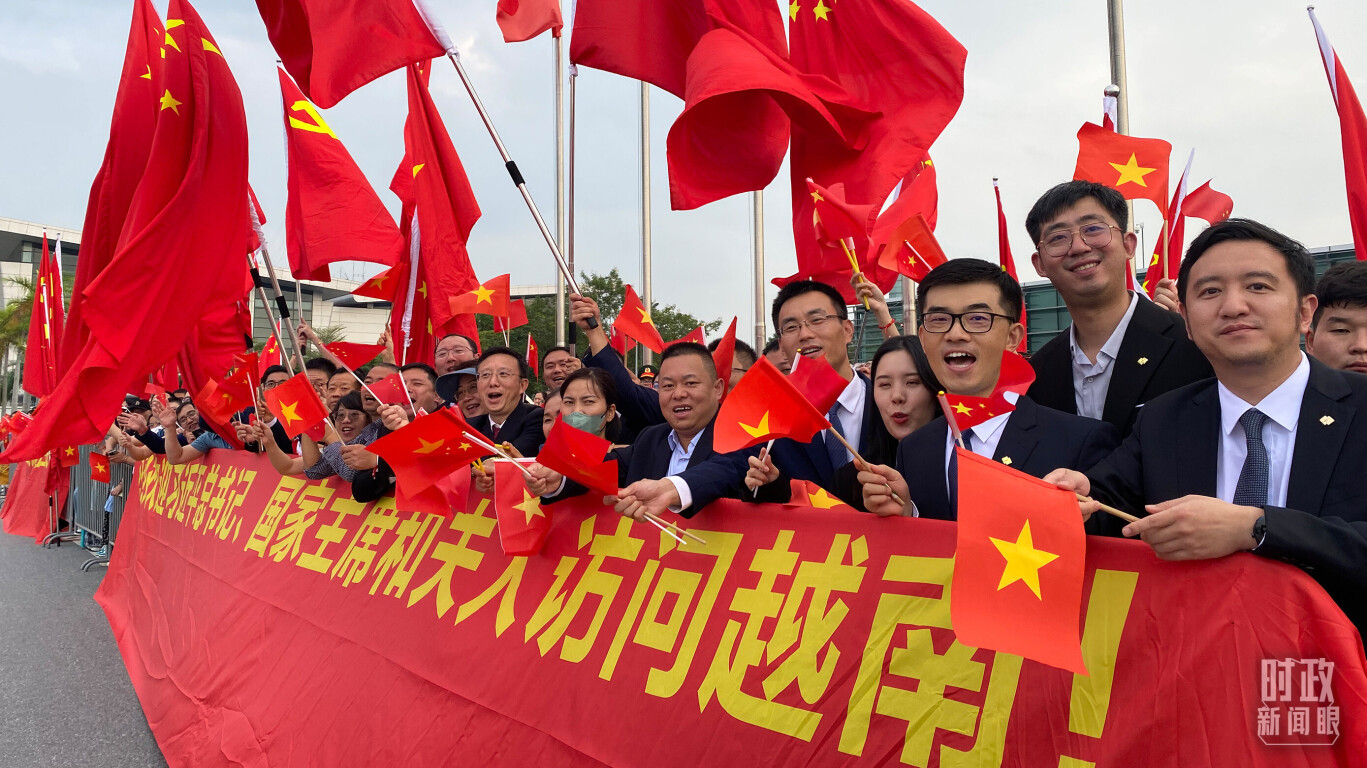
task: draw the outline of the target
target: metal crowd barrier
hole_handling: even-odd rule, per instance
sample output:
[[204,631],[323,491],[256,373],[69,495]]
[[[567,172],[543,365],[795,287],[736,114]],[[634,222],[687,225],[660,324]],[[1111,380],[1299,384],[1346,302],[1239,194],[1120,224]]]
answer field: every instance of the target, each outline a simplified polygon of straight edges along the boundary
[[[67,531],[58,530],[61,524],[56,520],[52,521],[52,532],[41,543],[45,547],[65,541],[79,541],[79,545],[96,555],[81,565],[83,571],[100,564],[107,564],[123,513],[126,498],[132,478],[133,465],[110,462],[110,482],[95,481],[91,477],[90,455],[100,446],[80,446],[79,451],[79,463],[70,468],[69,491],[66,507],[62,518],[70,523]],[[110,496],[110,490],[121,485],[119,496]]]

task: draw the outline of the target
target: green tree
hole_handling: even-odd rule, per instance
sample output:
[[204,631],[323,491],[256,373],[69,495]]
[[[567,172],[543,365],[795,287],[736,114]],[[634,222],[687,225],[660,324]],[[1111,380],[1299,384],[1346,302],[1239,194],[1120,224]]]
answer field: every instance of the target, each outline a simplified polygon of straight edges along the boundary
[[[705,322],[671,304],[665,305],[652,301],[650,309],[651,318],[662,337],[667,342],[682,338],[701,325],[708,336],[713,336],[722,328],[722,320],[718,319]],[[613,268],[608,274],[581,274],[580,285],[585,295],[597,302],[605,321],[610,325],[620,311],[625,293],[625,283],[617,269]]]

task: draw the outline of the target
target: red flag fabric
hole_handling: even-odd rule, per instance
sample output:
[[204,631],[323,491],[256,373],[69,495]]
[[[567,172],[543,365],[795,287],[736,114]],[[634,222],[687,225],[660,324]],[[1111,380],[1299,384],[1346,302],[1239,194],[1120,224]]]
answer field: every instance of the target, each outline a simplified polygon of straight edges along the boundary
[[[1011,252],[1009,240],[1009,231],[997,179],[993,178],[993,184],[997,207],[998,238],[999,244],[999,262],[1003,269],[1014,279],[1019,282],[1014,259]],[[1027,351],[1027,339],[1023,337],[1016,351],[1023,353]],[[1023,306],[1020,322],[1028,327],[1026,311]]]
[[[806,233],[814,203],[804,192],[807,177],[824,186],[844,181],[847,202],[869,206],[875,215],[899,182],[905,192],[921,170],[927,151],[957,111],[963,98],[966,49],[932,17],[908,0],[872,2],[799,4],[790,8],[791,63],[804,74],[827,77],[848,95],[847,105],[880,115],[870,123],[861,142],[850,144],[837,141],[829,134],[797,123],[793,125],[791,148],[793,223],[799,273],[819,277],[833,268]],[[884,290],[890,290],[895,273],[875,274],[870,277]],[[843,281],[829,281],[852,300],[847,271]]]
[[465,422],[454,409],[442,408],[434,412],[417,417],[407,425],[371,443],[366,449],[383,458],[394,471],[397,484],[409,494],[415,494],[431,486],[441,479],[487,454],[487,450],[465,436],[465,432],[478,436],[477,432]]
[[837,183],[828,188],[818,184],[808,177],[806,181],[807,193],[811,196],[813,208],[813,223],[817,240],[823,245],[839,248],[839,241],[847,239],[863,239],[868,237],[873,211],[873,205],[852,205],[844,199],[845,187],[844,183]]
[[414,0],[384,0],[376,2],[357,0],[257,0],[257,5],[277,54],[306,97],[322,108],[330,108],[352,91],[385,74],[415,62],[442,57],[454,49],[441,28],[426,18],[419,3]]
[[11,415],[10,428],[14,435],[22,434],[33,421],[33,417],[29,414],[22,411],[17,411]]
[[382,403],[394,405],[404,405],[409,403],[406,386],[400,373],[394,373],[381,380],[368,385],[372,394]]
[[384,344],[367,344],[348,342],[335,342],[324,346],[335,356],[342,361],[345,367],[353,371],[369,363],[386,350]]
[[56,451],[58,459],[56,464],[61,467],[70,467],[77,466],[80,462],[79,448],[77,446],[69,445],[61,448]]
[[254,253],[260,249],[265,242],[264,233],[262,227],[266,222],[264,210],[250,185],[248,185],[248,198],[250,209],[248,225],[248,253]]
[[1169,160],[1172,148],[1170,143],[1164,140],[1130,136],[1114,132],[1092,123],[1086,123],[1078,130],[1079,154],[1073,178],[1099,183],[1116,189],[1127,199],[1149,199],[1163,212],[1168,202]]
[[1230,196],[1215,190],[1210,186],[1211,181],[1208,181],[1186,195],[1183,204],[1183,216],[1202,219],[1212,224],[1228,219],[1232,213],[1233,201]]
[[730,380],[734,359],[736,336],[736,329],[738,318],[733,317],[732,322],[712,353],[714,364],[718,375],[726,385],[722,396],[724,400],[730,389]]
[[1311,6],[1309,10],[1340,122],[1342,150],[1349,216],[1357,260],[1367,260],[1367,117],[1343,66],[1314,13]]
[[570,58],[575,63],[651,83],[679,97],[685,98],[687,61],[698,41],[708,29],[707,10],[701,0],[578,0],[574,7]]
[[290,379],[271,389],[264,390],[264,398],[272,413],[276,415],[288,436],[294,439],[327,418],[327,411],[307,375],[300,372]]
[[212,424],[229,424],[234,415],[248,407],[254,405],[254,399],[242,399],[234,394],[230,388],[226,388],[220,380],[209,379],[199,390],[192,390],[192,399],[202,417]]
[[626,285],[623,306],[613,322],[614,331],[628,335],[657,354],[663,352],[665,344],[648,311],[632,286]]
[[[551,527],[551,506],[542,507],[539,497],[532,494],[526,488],[525,476],[514,462],[499,459],[487,463],[493,470],[495,488],[493,498],[493,504],[498,521],[499,538],[504,554],[510,556],[534,556],[540,552]],[[535,462],[532,458],[516,462],[525,466]]]
[[33,291],[27,341],[24,353],[23,387],[29,394],[39,397],[47,397],[56,386],[58,357],[58,343],[62,336],[62,325],[63,315],[60,279],[55,260],[49,252],[47,237],[44,231],[42,254]]
[[1144,289],[1150,298],[1154,298],[1160,279],[1175,278],[1179,271],[1185,237],[1184,213],[1183,209],[1187,188],[1187,179],[1194,156],[1193,148],[1172,198],[1165,211],[1164,223],[1154,244],[1154,251],[1150,258],[1143,285]]
[[554,37],[560,37],[563,26],[562,14],[558,0],[498,0],[496,19],[506,43],[519,42],[531,39],[549,30]]
[[824,357],[811,358],[799,354],[792,362],[787,379],[807,400],[820,414],[828,413],[849,383],[837,373]]
[[273,333],[267,340],[259,357],[258,368],[258,381],[264,377],[266,369],[272,366],[281,365],[282,355],[276,336]]
[[504,274],[482,283],[465,293],[450,297],[449,302],[451,315],[478,313],[502,317],[509,316],[509,309],[511,285],[509,274]]
[[742,378],[718,411],[713,439],[714,450],[718,453],[727,453],[743,449],[779,437],[788,437],[799,442],[810,442],[816,433],[831,426],[827,420],[767,358],[761,358]]
[[514,299],[508,303],[508,314],[506,318],[495,315],[493,319],[494,330],[500,332],[509,330],[523,326],[529,322],[524,299]]
[[609,329],[609,345],[620,355],[625,358],[627,352],[636,346],[636,342],[626,334],[617,330],[615,326]]
[[[36,457],[59,443],[94,443],[104,435],[130,386],[144,380],[191,339],[200,320],[222,307],[216,299],[245,272],[243,261],[247,243],[247,132],[241,97],[219,47],[187,1],[172,0],[169,15],[184,22],[165,33],[175,44],[166,43],[162,87],[149,162],[130,205],[116,253],[98,276],[82,289],[86,305],[81,318],[91,333],[30,429],[8,447],[2,460],[11,461]],[[149,295],[176,296],[175,303],[146,300]],[[177,269],[166,269],[168,254],[177,254]]]
[[958,448],[958,532],[951,595],[951,619],[956,638],[967,645],[1011,653],[1081,675],[1088,675],[1082,656],[1079,626],[1086,550],[1086,538],[1074,494],[974,453]]
[[824,510],[831,509],[840,511],[857,512],[854,508],[837,498],[815,483],[807,480],[790,480],[790,486],[791,496],[788,502],[784,503],[784,507],[801,507]]
[[1004,350],[998,380],[993,392],[989,397],[976,397],[946,393],[946,399],[951,407],[948,415],[953,418],[959,430],[972,428],[991,418],[1014,411],[1016,402],[1003,396],[1008,392],[1023,396],[1035,381],[1036,376],[1033,366],[1021,355],[1011,350]]
[[611,446],[609,441],[596,435],[568,426],[557,413],[554,424],[536,458],[538,463],[574,481],[603,496],[617,495],[618,489],[618,465],[616,459],[603,461]]
[[[54,504],[58,510],[65,508],[70,488],[69,483],[61,482],[64,472],[69,478],[69,469],[59,468],[51,455],[46,454],[35,460],[17,463],[12,467],[5,502],[0,507],[0,526],[6,534],[31,537],[40,544],[51,532],[50,514]],[[52,491],[57,494],[54,500]]]
[[876,240],[870,246],[882,249],[877,262],[885,268],[907,276],[918,283],[933,269],[947,261],[947,256],[936,239],[929,224],[922,214],[917,212],[899,226],[887,233],[887,242]]
[[291,272],[296,279],[331,281],[328,264],[340,261],[361,261],[393,266],[403,247],[403,240],[392,217],[341,142],[315,106],[309,102],[283,68],[277,69],[282,94],[288,167],[287,181],[286,240]]
[[105,455],[92,451],[88,456],[91,472],[90,477],[93,481],[108,483],[110,480],[110,459]]
[[532,372],[534,378],[539,378],[540,374],[539,365],[539,350],[537,345],[533,336],[529,333],[527,338],[526,361]]
[[698,326],[683,337],[666,343],[666,348],[673,345],[686,342],[706,345],[706,339],[704,330],[702,326]]
[[377,299],[383,301],[390,301],[394,299],[395,291],[398,281],[395,277],[395,269],[388,269],[372,277],[352,291],[353,295]]
[[[237,394],[246,399],[239,408],[255,402],[254,393],[258,379],[252,372],[259,363],[249,360],[253,368],[243,368],[240,363],[243,348],[251,344],[252,325],[245,293],[245,285],[225,281],[210,299],[211,307],[196,325],[193,333],[177,355],[177,366],[185,375],[186,386],[191,391],[197,391],[210,381],[224,376],[228,370],[238,370]],[[208,426],[237,450],[243,446],[228,418],[218,418],[218,413],[212,409],[201,414]],[[231,296],[238,291],[244,293],[235,302]],[[245,267],[238,275],[245,277]]]

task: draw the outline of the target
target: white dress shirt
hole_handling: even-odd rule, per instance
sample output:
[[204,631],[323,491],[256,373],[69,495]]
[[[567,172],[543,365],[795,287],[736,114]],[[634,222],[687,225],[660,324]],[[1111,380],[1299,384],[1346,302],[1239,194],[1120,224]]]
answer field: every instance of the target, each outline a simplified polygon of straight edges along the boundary
[[[856,373],[841,393],[836,403],[837,413],[845,440],[852,446],[858,447],[860,443],[866,396],[866,387],[863,379]],[[845,449],[846,461],[853,461],[853,456]]]
[[[994,457],[1005,425],[1014,411],[1012,411],[989,419],[963,432],[966,439],[971,433],[971,449],[974,454],[990,459]],[[946,488],[953,494],[949,484],[949,466],[956,446],[952,430],[947,429],[946,436],[945,465]],[[1014,405],[1020,395],[1013,392],[1005,392],[1002,396]]]
[[1267,505],[1285,507],[1300,411],[1310,372],[1308,358],[1301,352],[1301,362],[1292,374],[1280,385],[1255,405],[1247,403],[1227,389],[1223,383],[1217,384],[1220,405],[1221,431],[1218,452],[1216,483],[1217,497],[1229,503],[1233,500],[1241,471],[1247,455],[1247,438],[1239,420],[1248,409],[1255,407],[1268,417],[1262,436],[1269,460]]
[[1091,362],[1078,344],[1076,337],[1076,324],[1070,327],[1070,347],[1072,355],[1072,373],[1076,410],[1078,415],[1101,420],[1112,374],[1112,365],[1118,357],[1122,342],[1139,300],[1139,292],[1132,292],[1129,307],[1111,335],[1099,351],[1095,363]]

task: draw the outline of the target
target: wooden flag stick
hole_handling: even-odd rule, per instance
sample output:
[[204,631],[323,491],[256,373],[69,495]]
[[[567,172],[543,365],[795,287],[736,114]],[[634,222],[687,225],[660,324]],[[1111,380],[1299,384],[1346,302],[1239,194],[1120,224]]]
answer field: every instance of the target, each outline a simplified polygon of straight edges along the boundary
[[[836,437],[839,442],[851,453],[855,461],[860,464],[867,470],[871,470],[871,464],[861,456],[853,446],[838,431],[832,428],[828,431]],[[890,495],[894,502],[905,505],[905,501],[889,486],[887,486]]]
[[686,545],[686,541],[667,527],[661,519],[650,513],[645,513],[644,518],[653,525],[658,528],[664,533],[670,536],[676,540],[682,545]]
[[[841,239],[840,244],[851,265],[854,275],[858,277],[861,282],[867,281],[858,266],[856,257],[852,249],[845,239]],[[867,297],[862,302],[866,311],[870,309]]]
[[466,431],[462,431],[462,435],[479,446],[494,453],[500,457],[511,462],[529,479],[534,479],[532,475],[528,469],[499,447],[483,440]]
[[668,526],[674,531],[678,533],[693,539],[699,543],[706,545],[707,542],[700,537],[679,526],[673,522],[662,518],[652,513],[645,513],[646,516],[658,520]]
[[[1130,522],[1137,522],[1140,518],[1134,516],[1102,503],[1098,502],[1100,510],[1120,519]],[[1095,501],[1092,498],[1079,494],[1075,494],[1079,502]]]
[[965,448],[962,432],[959,428],[951,407],[948,402],[946,393],[942,390],[937,393],[937,398],[944,414],[956,444],[961,448]]
[[[766,459],[774,443],[774,439],[771,438],[762,450],[758,458],[762,464]],[[760,486],[757,485],[753,490],[752,497],[757,498],[758,491]]]

